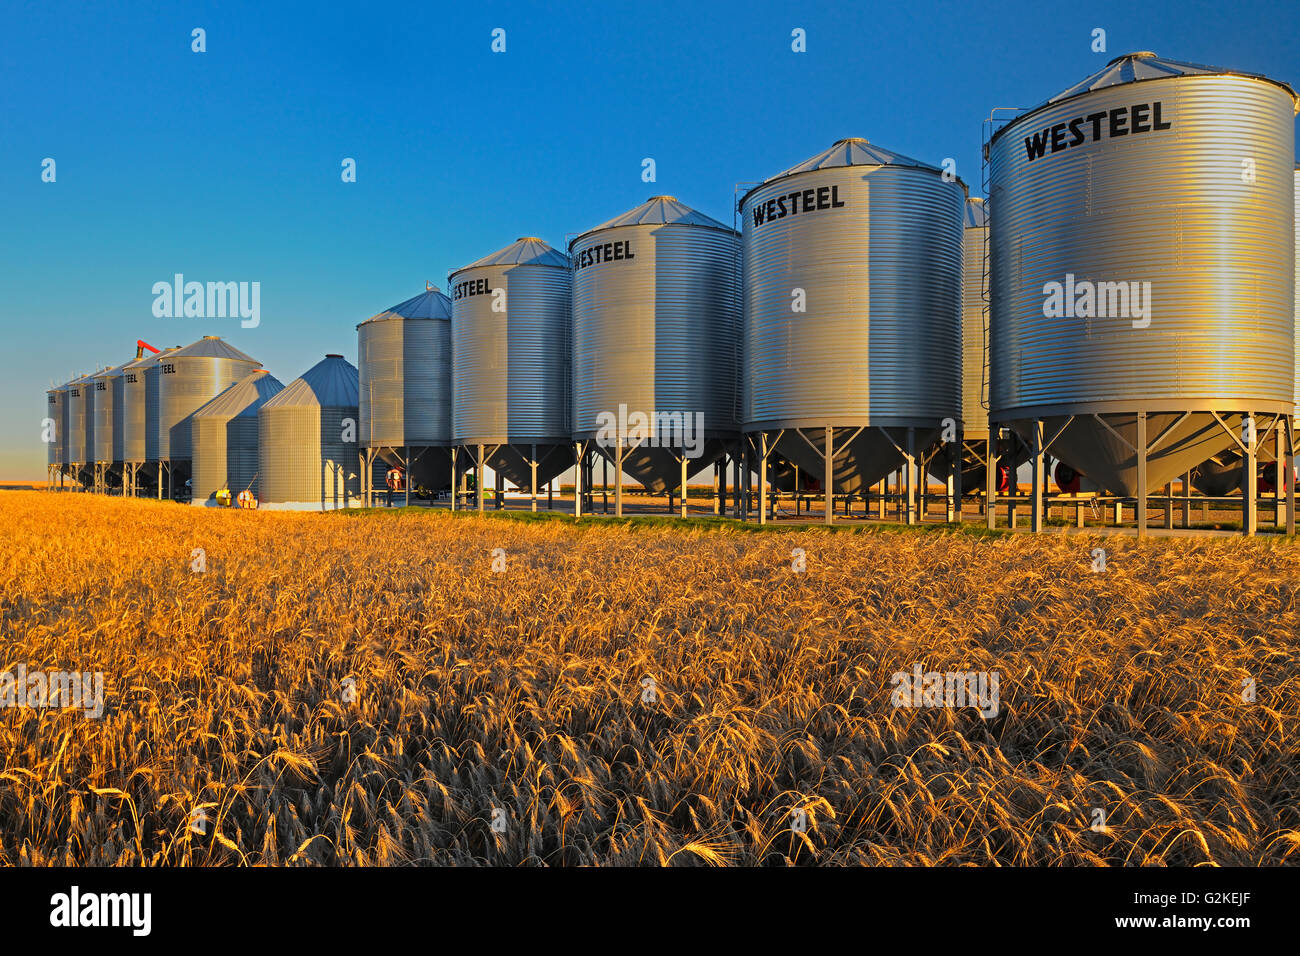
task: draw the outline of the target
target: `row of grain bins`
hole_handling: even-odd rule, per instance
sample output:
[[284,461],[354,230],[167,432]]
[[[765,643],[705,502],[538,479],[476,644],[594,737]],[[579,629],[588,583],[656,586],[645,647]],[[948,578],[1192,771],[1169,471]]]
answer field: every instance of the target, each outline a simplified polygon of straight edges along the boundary
[[48,392],[50,413],[58,438],[49,447],[51,470],[93,490],[189,499],[197,505],[211,505],[227,494],[231,504],[245,491],[263,506],[286,508],[343,507],[360,503],[357,368],[333,353],[285,387],[258,362],[217,337],[208,335],[188,346],[165,349],[75,380]]
[[[528,236],[449,274],[448,297],[432,288],[358,325],[359,373],[352,395],[321,380],[296,391],[308,404],[355,403],[361,493],[393,464],[407,471],[408,484],[444,489],[487,467],[531,492],[576,463],[579,487],[590,488],[597,459],[613,464],[620,510],[624,472],[652,491],[672,493],[708,466],[734,464],[738,486],[757,478],[760,521],[765,519],[769,487],[819,490],[831,520],[834,495],[862,495],[892,472],[904,479],[899,512],[917,521],[917,486],[933,475],[948,483],[949,515],[959,514],[962,494],[982,487],[990,523],[997,495],[1016,492],[1013,475],[1027,461],[1034,477],[1033,524],[1041,528],[1046,460],[1058,459],[1057,484],[1133,500],[1142,524],[1147,496],[1177,477],[1214,495],[1242,486],[1247,531],[1252,527],[1259,464],[1272,466],[1277,489],[1292,448],[1298,362],[1295,277],[1300,185],[1294,154],[1295,93],[1275,80],[1136,54],[1126,56],[996,130],[987,144],[988,203],[939,168],[861,139],[846,139],[748,190],[738,204],[741,232],[662,195],[575,237],[564,253]],[[346,503],[355,487],[325,472],[350,446],[332,446],[321,413],[308,422],[260,432],[259,458],[307,459],[320,473],[275,498]],[[80,380],[50,394],[51,408],[84,433],[93,410]],[[98,483],[99,456],[84,437],[59,460],[75,474]],[[142,459],[166,478],[176,465],[158,451]]]

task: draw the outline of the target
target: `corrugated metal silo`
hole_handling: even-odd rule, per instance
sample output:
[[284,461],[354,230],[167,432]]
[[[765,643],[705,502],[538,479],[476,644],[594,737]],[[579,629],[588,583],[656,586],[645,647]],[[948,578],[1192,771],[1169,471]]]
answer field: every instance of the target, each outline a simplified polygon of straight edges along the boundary
[[370,461],[378,460],[406,469],[409,485],[439,491],[451,483],[451,462],[448,450],[451,445],[451,300],[427,283],[426,291],[358,324],[359,419],[361,447]]
[[[955,490],[964,495],[977,494],[986,488],[989,446],[988,402],[989,352],[988,301],[984,294],[988,231],[988,211],[982,198],[971,197],[966,200],[962,244],[962,310],[961,457],[960,488]],[[1006,466],[1012,470],[1026,459],[1018,442],[999,441],[999,448]],[[943,481],[947,476],[947,455],[936,455],[931,461],[930,474]],[[1008,472],[1000,481],[1001,490],[1009,489],[1010,477]]]
[[67,385],[68,443],[68,472],[73,480],[84,485],[92,484],[94,443],[94,385],[92,376],[88,374],[74,379]]
[[110,486],[118,486],[121,474],[120,459],[115,457],[115,451],[121,447],[115,431],[115,397],[114,382],[121,374],[123,366],[119,365],[96,373],[92,377],[95,392],[94,409],[93,459],[95,471],[95,484],[97,491],[106,492]]
[[568,421],[569,393],[568,353],[572,278],[567,257],[536,237],[523,237],[502,249],[449,274],[452,307],[451,330],[452,373],[452,437],[455,445],[472,448],[483,446],[484,463],[520,487],[531,487],[534,463],[538,488],[574,462]]
[[192,504],[201,506],[215,503],[215,492],[229,489],[233,500],[245,489],[259,497],[259,411],[265,402],[283,390],[285,386],[265,369],[257,369],[194,412],[192,418]]
[[[1291,416],[1295,391],[1293,183],[1295,94],[1288,86],[1265,78],[1136,53],[1116,58],[1107,67],[995,131],[988,147],[991,204],[992,420],[1013,426],[1110,492],[1138,498],[1140,528],[1145,526],[1145,495],[1239,441],[1245,416],[1254,415],[1261,436],[1278,416]],[[1249,504],[1245,531],[1253,532],[1253,504]]]
[[155,482],[158,470],[157,435],[157,363],[161,357],[177,350],[179,345],[142,357],[122,366],[121,375],[115,379],[114,407],[115,437],[120,433],[122,446],[120,459],[124,464],[124,494],[133,495]]
[[64,475],[68,458],[67,437],[67,383],[53,387],[47,391],[47,413],[53,432],[53,441],[47,443],[47,470],[50,482],[55,483]]
[[170,353],[159,363],[158,390],[159,414],[158,427],[158,454],[160,459],[175,462],[187,460],[191,457],[190,415],[205,403],[261,366],[259,362],[215,336],[205,336],[190,345]]
[[263,404],[259,412],[259,483],[262,507],[288,509],[321,510],[359,506],[361,488],[357,433],[359,413],[359,389],[358,370],[339,355],[330,354]]
[[569,249],[573,265],[573,437],[592,442],[618,469],[620,431],[630,441],[642,436],[643,444],[621,452],[622,468],[655,494],[680,485],[683,458],[690,476],[716,462],[739,434],[736,406],[738,339],[740,328],[740,238],[732,228],[668,196],[658,196],[572,239]]
[[908,476],[909,521],[914,519],[915,466],[921,452],[941,436],[944,420],[961,417],[962,337],[961,303],[964,184],[935,167],[858,139],[847,139],[752,189],[742,199],[745,278],[743,424],[747,433],[773,434],[776,452],[826,482],[826,435],[831,436],[833,493],[860,493],[896,469]]
[[973,196],[966,201],[962,246],[963,263],[962,274],[962,432],[967,439],[986,440],[989,436],[987,393],[988,340],[987,318],[983,293],[984,258],[988,231],[988,216],[982,199]]

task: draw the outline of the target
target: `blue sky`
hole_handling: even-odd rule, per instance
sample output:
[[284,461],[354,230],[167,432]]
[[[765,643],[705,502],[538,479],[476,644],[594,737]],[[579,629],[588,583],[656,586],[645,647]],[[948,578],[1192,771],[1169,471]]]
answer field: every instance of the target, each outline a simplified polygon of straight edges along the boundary
[[[1032,106],[1124,53],[1148,48],[1168,57],[1251,71],[1300,86],[1299,3],[893,4],[690,3],[315,5],[255,3],[91,5],[11,2],[0,12],[0,314],[5,340],[0,395],[0,479],[43,478],[45,455],[39,432],[48,384],[131,358],[137,337],[162,347],[217,333],[261,361],[286,384],[330,351],[356,359],[355,324],[524,234],[556,244],[661,192],[729,222],[734,186],[767,177],[851,135],[933,163],[955,157],[959,174],[978,192],[981,124],[993,106]],[[179,272],[196,281],[260,281],[262,323],[153,317],[152,285]],[[1095,27],[1107,30],[1107,53],[1090,50]],[[356,159],[357,182],[341,182],[343,158]],[[205,29],[207,52],[191,52],[191,30]],[[655,158],[657,183],[641,181],[644,157]],[[790,50],[794,28],[806,30],[807,53]],[[56,160],[57,182],[40,181],[45,157]],[[490,51],[494,28],[506,30],[506,52]]]

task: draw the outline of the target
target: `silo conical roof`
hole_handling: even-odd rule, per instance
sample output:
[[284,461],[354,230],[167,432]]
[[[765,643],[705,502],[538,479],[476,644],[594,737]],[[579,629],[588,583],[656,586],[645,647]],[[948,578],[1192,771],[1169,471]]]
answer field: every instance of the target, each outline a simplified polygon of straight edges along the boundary
[[283,384],[265,369],[258,369],[226,389],[194,412],[194,418],[218,418],[227,420],[242,416],[255,418],[261,405],[284,389]]
[[182,347],[176,346],[162,348],[158,353],[147,352],[141,358],[130,361],[122,366],[122,370],[138,369],[148,365],[163,356],[175,354]]
[[1262,79],[1284,87],[1295,95],[1287,85],[1255,73],[1227,70],[1216,67],[1164,58],[1151,51],[1140,51],[1119,56],[1111,60],[1106,66],[1048,100],[1047,104],[1056,103],[1087,92],[1122,84],[1189,75],[1221,75],[1228,74]]
[[170,356],[174,358],[188,357],[207,358],[222,358],[248,362],[259,366],[260,362],[235,348],[216,336],[205,336],[199,340],[187,346],[171,352]]
[[1300,112],[1300,99],[1289,85],[1256,73],[1228,70],[1211,66],[1168,59],[1149,51],[1140,51],[1115,57],[1106,66],[1040,104],[1028,109],[993,133],[992,139],[996,140],[1004,131],[1030,116],[1050,106],[1093,91],[1125,84],[1184,76],[1206,75],[1215,76],[1237,76],[1256,79],[1282,87],[1291,95],[1295,109]]
[[330,354],[265,403],[263,408],[270,409],[293,407],[315,406],[333,408],[350,408],[359,406],[359,374],[357,368],[337,354]]
[[568,257],[537,237],[521,237],[501,250],[454,271],[451,275],[474,268],[486,266],[515,265],[538,265],[568,268],[569,262]]
[[[776,181],[803,173],[831,168],[856,166],[913,168],[938,173],[944,172],[941,168],[905,155],[870,143],[865,138],[851,137],[836,141],[831,147],[812,157],[769,178],[749,189],[739,201],[738,208],[742,208],[750,195]],[[953,178],[965,191],[965,183],[958,177]]]
[[397,319],[427,319],[450,320],[452,308],[451,300],[435,288],[429,288],[424,292],[379,313],[362,323],[358,324],[358,328],[367,322],[376,322]]
[[106,379],[121,375],[123,371],[129,363],[124,363],[117,366],[103,369],[98,372],[93,373],[92,377],[98,379]]
[[812,170],[848,166],[904,166],[941,171],[938,167],[872,144],[864,138],[853,137],[839,140],[828,149],[791,168],[772,178],[778,178]]
[[653,197],[640,205],[583,233],[574,242],[593,232],[620,226],[651,224],[680,224],[704,226],[732,231],[730,227],[678,201],[676,197],[663,195]]
[[972,197],[967,199],[964,212],[964,228],[980,228],[988,225],[988,212],[983,200],[977,197]]

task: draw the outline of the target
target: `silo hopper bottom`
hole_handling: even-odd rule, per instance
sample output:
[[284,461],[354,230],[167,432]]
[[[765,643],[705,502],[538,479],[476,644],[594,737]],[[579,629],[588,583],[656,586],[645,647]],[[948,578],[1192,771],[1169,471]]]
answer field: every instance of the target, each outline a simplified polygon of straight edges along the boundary
[[[1233,447],[1198,465],[1191,473],[1192,484],[1200,493],[1213,497],[1222,497],[1241,490],[1242,455]],[[1274,444],[1270,441],[1258,444],[1257,461],[1263,473],[1260,477],[1261,491],[1271,491],[1274,483],[1274,466],[1276,458]]]
[[[678,450],[641,445],[624,449],[622,468],[624,473],[633,477],[651,494],[661,494],[671,489],[676,490],[681,482],[681,460]],[[723,456],[727,446],[721,438],[704,439],[699,456],[687,459],[687,472],[688,480],[714,464]],[[597,445],[598,452],[614,464],[615,460],[615,449]]]
[[[379,452],[373,478],[373,487],[380,490],[386,487],[386,472],[388,467],[399,467],[406,468],[412,488],[423,488],[438,491],[451,488],[451,463],[448,449],[441,447],[423,447],[416,449],[402,449],[412,457],[408,465],[404,460],[405,456],[392,449],[386,448]],[[382,468],[378,463],[383,462]]]
[[539,490],[555,477],[574,464],[574,447],[567,443],[539,443],[500,445],[485,449],[486,465],[502,475],[519,489],[530,489],[532,480],[531,457],[535,446],[537,458],[537,482]]
[[[1137,494],[1137,413],[1129,412],[1047,417],[1043,419],[1044,441],[1051,441],[1046,453],[1062,460],[1111,494],[1130,497]],[[1151,493],[1236,445],[1232,435],[1228,434],[1211,413],[1149,412],[1147,416],[1147,489]],[[1240,413],[1219,413],[1225,425],[1240,436],[1243,417]],[[1030,422],[1014,421],[1010,425],[1027,438],[1033,433]],[[1257,415],[1257,431],[1262,434],[1266,420]]]
[[[980,448],[986,446],[987,438],[969,441],[962,447],[961,484],[964,496],[983,492],[986,487],[986,464],[980,453],[968,445],[973,444]],[[1014,471],[1029,460],[1031,456],[1023,441],[1016,436],[999,440],[999,466]],[[946,454],[941,450],[931,461],[929,468],[929,476],[941,483],[946,481],[948,462]]]
[[[832,437],[834,445],[832,454],[833,494],[861,494],[891,473],[904,465],[908,429],[904,427],[843,426],[834,428]],[[776,443],[774,451],[825,483],[825,428],[808,427],[800,430],[787,429]],[[914,428],[913,432],[914,454],[918,454],[936,440],[940,433],[939,429]]]

